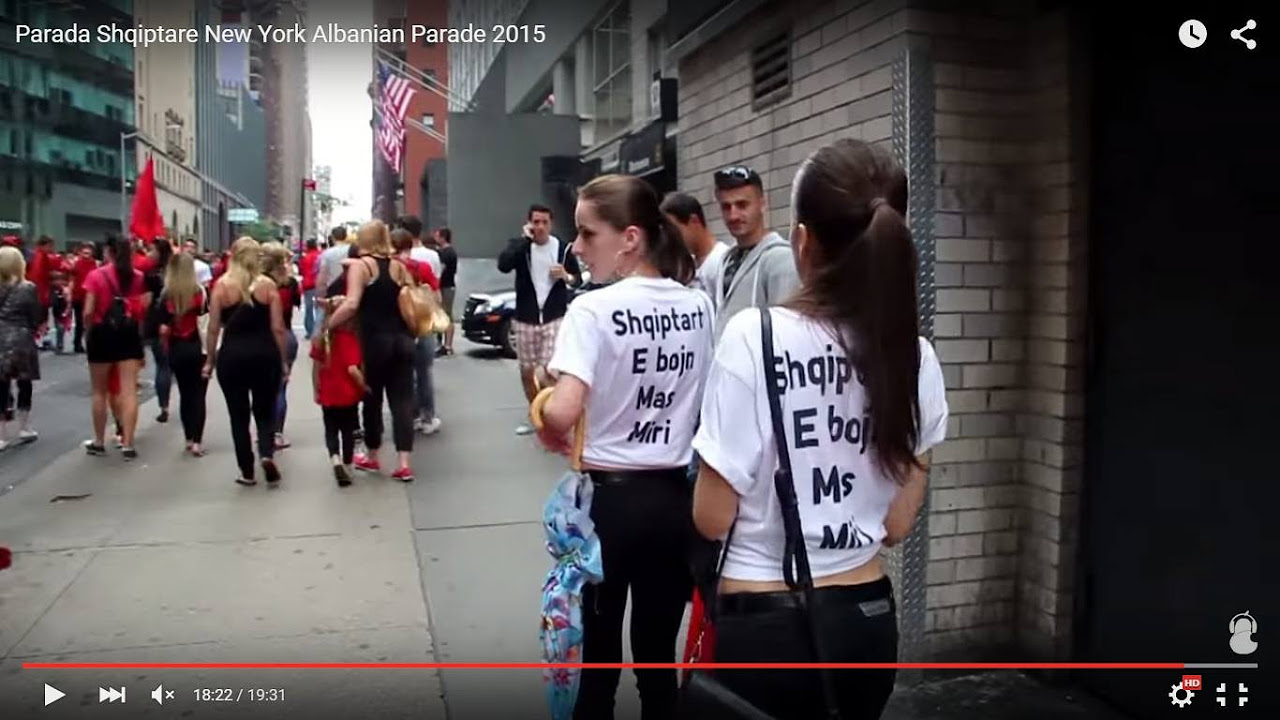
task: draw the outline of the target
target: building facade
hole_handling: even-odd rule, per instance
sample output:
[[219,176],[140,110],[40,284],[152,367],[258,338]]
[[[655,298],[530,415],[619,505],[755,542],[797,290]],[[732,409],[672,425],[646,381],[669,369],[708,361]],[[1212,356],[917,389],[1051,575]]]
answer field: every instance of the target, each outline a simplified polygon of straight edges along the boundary
[[332,195],[332,167],[327,165],[316,165],[311,173],[316,183],[316,188],[310,197],[311,213],[309,225],[311,234],[303,239],[316,238],[322,240],[326,239],[333,226],[333,216],[335,199]]
[[[1259,103],[1247,56],[1228,42],[1214,61],[1239,69],[1239,78],[1161,38],[1127,49],[1123,30],[1063,3],[993,3],[982,10],[913,0],[692,0],[659,9],[650,3],[529,3],[518,23],[546,22],[547,43],[505,48],[480,83],[501,75],[506,112],[533,111],[551,87],[555,113],[573,113],[583,122],[580,181],[596,172],[643,172],[626,147],[667,111],[662,82],[646,103],[653,78],[676,79],[678,121],[661,135],[673,139],[678,160],[672,185],[699,198],[720,238],[729,239],[713,202],[712,177],[717,168],[747,164],[763,177],[771,226],[784,234],[790,225],[791,184],[805,157],[839,138],[856,138],[894,151],[908,173],[912,189],[908,220],[920,253],[921,330],[934,342],[944,369],[951,415],[947,441],[932,452],[930,493],[912,538],[888,556],[898,594],[903,659],[1119,660],[1158,646],[1174,653],[1171,628],[1200,627],[1187,610],[1214,607],[1224,621],[1231,615],[1201,593],[1176,607],[1136,600],[1156,581],[1163,598],[1184,592],[1176,577],[1200,577],[1210,584],[1228,579],[1220,560],[1185,563],[1154,551],[1135,535],[1158,537],[1172,515],[1193,524],[1192,505],[1155,500],[1161,517],[1132,512],[1137,498],[1162,496],[1165,484],[1204,497],[1227,475],[1194,469],[1207,467],[1204,453],[1172,448],[1178,410],[1149,385],[1155,364],[1167,378],[1192,372],[1178,352],[1141,355],[1143,346],[1177,342],[1181,327],[1161,320],[1172,306],[1225,308],[1225,298],[1189,280],[1188,251],[1158,252],[1140,238],[1189,249],[1210,229],[1189,231],[1146,188],[1159,183],[1161,197],[1186,198],[1194,207],[1230,206],[1231,238],[1265,235],[1265,228],[1248,227],[1247,190],[1202,186],[1150,172],[1179,138],[1246,124],[1263,136],[1266,113],[1208,111],[1192,117],[1173,101],[1193,91],[1152,79],[1169,77],[1205,96]],[[1234,175],[1211,151],[1180,151],[1178,163],[1199,177]],[[1108,311],[1131,307],[1137,286],[1142,311],[1117,328],[1089,298],[1110,297]],[[1130,708],[1145,701],[1103,679],[1086,681]],[[1231,158],[1263,186],[1272,170],[1262,160]],[[1203,653],[1226,642],[1194,631]],[[1116,55],[1158,59],[1116,68]],[[1260,292],[1263,275],[1232,276]],[[1237,552],[1257,558],[1257,544],[1244,543]],[[1215,331],[1216,347],[1241,347]],[[1135,425],[1163,427],[1165,441]],[[1228,448],[1232,430],[1213,431]],[[1090,351],[1091,337],[1113,349]]]
[[[135,49],[135,112],[138,141],[134,143],[137,167],[143,167],[147,159],[153,161],[159,207],[167,230],[173,236],[183,238],[196,236],[200,231],[202,198],[200,177],[195,173],[197,152],[196,141],[199,132],[196,109],[195,43],[163,43]],[[134,0],[134,18],[138,24],[148,26],[195,27],[196,0]]]
[[[266,128],[264,110],[250,92],[249,47],[244,43],[201,43],[194,47],[196,125],[198,129],[195,163],[202,179],[200,239],[203,248],[215,250],[228,248],[235,237],[228,211],[238,208],[254,208],[262,213],[266,206]],[[247,11],[216,0],[196,0],[196,25],[253,26]]]
[[0,3],[0,218],[5,233],[30,238],[48,234],[62,247],[72,242],[101,241],[107,233],[120,231],[125,208],[121,177],[133,177],[133,160],[120,151],[123,137],[134,130],[134,54],[130,45],[93,43],[59,46],[15,42],[16,24],[45,28],[115,22],[124,26],[133,24],[133,4],[125,0],[84,2],[75,12],[54,3]]
[[[308,107],[308,83],[305,43],[261,43],[250,48],[250,73],[251,91],[256,83],[266,120],[267,138],[267,189],[266,216],[281,225],[285,237],[302,237],[306,230],[299,225],[306,207],[302,184],[311,169],[311,126]],[[306,25],[306,4],[304,0],[289,2],[273,2],[269,0],[252,0],[246,4],[255,22],[280,26]]]
[[[450,83],[448,43],[410,42],[405,49],[405,64],[416,77],[415,91],[407,116],[409,122],[406,129],[404,164],[402,174],[404,189],[404,205],[406,213],[416,215],[431,227],[443,224],[445,199],[445,183],[438,181],[447,152],[448,90]],[[446,27],[448,20],[448,0],[405,3],[407,24],[429,27]],[[431,181],[434,169],[437,181]]]

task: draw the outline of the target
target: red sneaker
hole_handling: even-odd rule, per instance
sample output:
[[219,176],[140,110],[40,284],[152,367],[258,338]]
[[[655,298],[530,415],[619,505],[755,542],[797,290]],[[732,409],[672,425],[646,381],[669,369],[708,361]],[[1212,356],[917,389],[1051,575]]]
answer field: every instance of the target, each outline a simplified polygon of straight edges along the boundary
[[415,478],[411,468],[406,467],[396,470],[391,476],[391,478],[403,482],[412,482]]
[[353,459],[353,465],[356,469],[367,472],[378,473],[382,470],[380,463],[377,458],[362,454],[358,454]]

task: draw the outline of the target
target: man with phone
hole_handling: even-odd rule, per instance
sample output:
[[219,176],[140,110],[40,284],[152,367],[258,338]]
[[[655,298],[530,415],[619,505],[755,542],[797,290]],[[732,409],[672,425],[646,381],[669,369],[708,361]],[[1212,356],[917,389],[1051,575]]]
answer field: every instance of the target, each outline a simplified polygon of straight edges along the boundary
[[[544,205],[534,204],[529,208],[522,236],[511,240],[498,259],[498,270],[503,273],[515,272],[516,314],[514,321],[517,354],[523,390],[529,403],[537,396],[536,371],[550,362],[561,321],[566,312],[570,297],[570,289],[581,282],[579,264],[570,249],[572,243],[563,242],[551,234],[552,211]],[[533,434],[532,423],[527,420],[516,429],[518,435]]]

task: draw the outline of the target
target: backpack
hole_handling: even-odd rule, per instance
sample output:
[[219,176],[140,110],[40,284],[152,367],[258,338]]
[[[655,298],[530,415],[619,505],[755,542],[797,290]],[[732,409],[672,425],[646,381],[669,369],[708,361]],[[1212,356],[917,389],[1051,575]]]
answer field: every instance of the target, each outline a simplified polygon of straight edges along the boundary
[[116,332],[138,331],[137,316],[132,304],[123,295],[119,287],[119,280],[114,270],[109,268],[106,272],[112,292],[112,299],[103,318],[103,325]]

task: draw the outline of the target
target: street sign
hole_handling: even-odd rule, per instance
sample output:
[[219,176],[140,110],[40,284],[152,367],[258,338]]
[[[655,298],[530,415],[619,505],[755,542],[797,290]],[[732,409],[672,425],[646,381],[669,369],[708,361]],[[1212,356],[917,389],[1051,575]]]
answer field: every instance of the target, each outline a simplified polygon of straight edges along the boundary
[[234,223],[250,223],[255,222],[259,219],[258,211],[254,208],[233,208],[228,210],[227,217],[228,221]]

